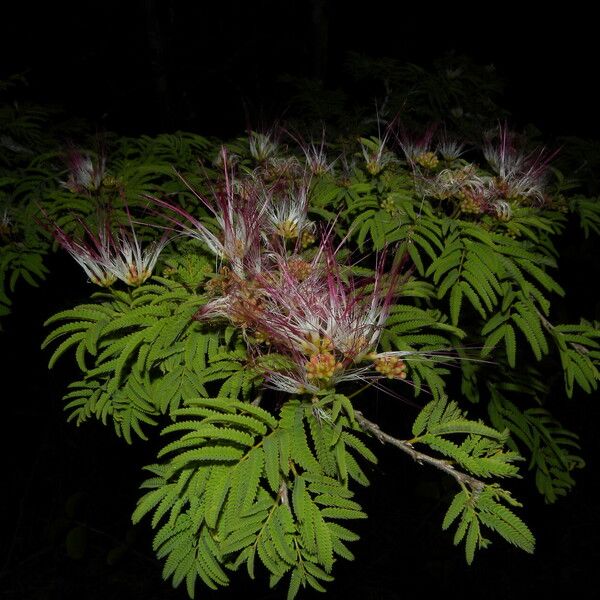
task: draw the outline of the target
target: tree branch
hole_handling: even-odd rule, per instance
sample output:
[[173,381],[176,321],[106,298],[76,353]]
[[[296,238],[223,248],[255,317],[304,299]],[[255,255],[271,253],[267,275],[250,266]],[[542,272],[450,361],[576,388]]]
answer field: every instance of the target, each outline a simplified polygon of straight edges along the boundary
[[372,434],[382,443],[388,443],[400,449],[409,455],[417,462],[421,464],[425,463],[431,465],[447,474],[451,476],[461,485],[467,485],[476,493],[480,493],[486,485],[484,482],[463,472],[457,471],[449,461],[435,458],[424,453],[417,451],[410,442],[398,439],[382,431],[379,425],[369,420],[359,411],[354,411],[355,417],[362,429]]

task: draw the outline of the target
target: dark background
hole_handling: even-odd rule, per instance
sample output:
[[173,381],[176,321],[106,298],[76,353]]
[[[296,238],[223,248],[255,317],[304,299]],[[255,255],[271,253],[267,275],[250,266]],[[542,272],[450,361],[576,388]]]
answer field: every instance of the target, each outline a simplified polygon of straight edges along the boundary
[[519,121],[531,121],[548,133],[597,137],[600,125],[596,117],[598,103],[597,24],[589,9],[570,3],[529,12],[524,3],[497,3],[482,9],[452,4],[441,8],[426,2],[366,2],[354,7],[340,0],[263,0],[216,3],[167,0],[141,0],[126,2],[106,0],[75,4],[68,2],[41,3],[11,2],[3,7],[0,75],[26,71],[32,99],[61,105],[103,127],[125,133],[152,133],[187,128],[206,134],[230,135],[240,133],[249,122],[284,114],[286,107],[285,87],[279,81],[284,74],[322,79],[328,88],[335,88],[345,76],[344,66],[349,50],[375,57],[389,56],[423,65],[448,52],[465,53],[481,64],[493,64],[507,84],[505,102]]
[[[599,139],[596,20],[572,4],[525,15],[522,5],[494,4],[493,14],[455,4],[442,10],[433,4],[363,3],[357,9],[339,1],[301,0],[215,3],[147,0],[135,2],[104,1],[82,3],[12,3],[1,8],[0,78],[24,71],[29,86],[20,92],[25,100],[61,106],[69,114],[88,119],[96,129],[135,135],[187,129],[206,135],[231,136],[287,113],[285,74],[318,79],[330,90],[344,83],[349,50],[424,64],[449,51],[464,53],[481,64],[494,64],[506,87],[503,102],[518,125],[533,123],[549,136],[574,135]],[[138,466],[151,462],[158,442],[128,446],[97,423],[78,429],[64,421],[60,398],[71,375],[64,364],[48,375],[39,345],[44,336],[42,322],[49,315],[88,293],[76,267],[62,257],[54,257],[53,274],[41,295],[19,290],[0,345],[8,353],[3,359],[3,455],[4,471],[0,577],[0,599],[186,598],[186,593],[164,584],[150,548],[151,536],[146,523],[132,530],[128,522],[142,477]],[[588,464],[572,494],[555,505],[546,506],[527,480],[512,487],[526,503],[525,516],[537,536],[539,548],[532,558],[498,541],[467,568],[461,550],[452,548],[451,535],[439,532],[448,492],[447,481],[389,448],[381,448],[381,463],[372,474],[372,486],[360,494],[370,520],[359,525],[362,541],[353,545],[356,562],[339,561],[327,598],[397,599],[416,594],[475,595],[504,599],[577,593],[598,574],[600,512],[594,494],[598,470],[597,399],[581,397],[561,404],[556,417],[579,432]],[[578,290],[578,313],[593,318],[596,303],[577,257],[567,251],[562,276]],[[241,575],[228,590],[216,593],[201,589],[198,598],[283,598],[283,587],[269,592],[264,581],[251,582]],[[390,429],[415,415],[405,407],[389,406],[386,399],[373,397],[373,414]],[[69,557],[65,542],[68,535],[80,538],[81,558]]]

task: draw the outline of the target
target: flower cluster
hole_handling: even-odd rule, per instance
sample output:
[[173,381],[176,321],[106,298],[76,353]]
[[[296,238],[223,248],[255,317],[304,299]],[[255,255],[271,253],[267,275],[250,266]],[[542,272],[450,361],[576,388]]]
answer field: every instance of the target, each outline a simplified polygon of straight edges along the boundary
[[168,240],[164,235],[159,241],[152,242],[143,249],[130,220],[130,228],[120,227],[116,235],[113,233],[109,216],[99,216],[99,226],[93,231],[88,224],[79,221],[83,234],[80,238],[67,233],[57,224],[51,221],[46,216],[44,225],[51,233],[61,247],[68,252],[83,269],[92,283],[104,287],[109,287],[119,279],[131,286],[139,286],[150,277],[158,259]]
[[16,230],[16,224],[15,224],[13,211],[10,206],[6,205],[0,205],[0,240],[9,240],[12,236]]
[[83,193],[97,190],[101,187],[106,175],[106,162],[105,157],[101,156],[95,161],[88,155],[84,155],[80,151],[73,149],[68,153],[66,161],[69,175],[67,181],[63,183],[64,187],[75,193]]
[[[432,148],[433,139],[435,131],[435,127],[430,127],[420,136],[411,136],[406,131],[402,131],[397,137],[400,146],[406,158],[407,162],[411,165],[413,169],[418,169],[421,167],[425,169],[435,169],[439,163],[436,153]],[[448,145],[447,141],[444,142]]]
[[545,189],[549,164],[555,154],[549,154],[542,148],[527,154],[518,148],[515,135],[505,126],[498,128],[497,134],[486,141],[483,148],[483,154],[490,167],[496,175],[494,183],[499,194],[508,199],[528,199],[540,203],[545,201]]
[[308,218],[308,187],[302,182],[292,185],[265,184],[250,176],[249,181],[236,181],[224,155],[225,177],[212,202],[197,195],[214,219],[217,228],[209,230],[206,224],[179,207],[156,198],[157,204],[169,210],[169,217],[181,232],[202,241],[218,260],[217,273],[207,286],[209,299],[195,317],[200,320],[225,318],[242,331],[256,359],[266,354],[284,357],[284,367],[265,370],[267,384],[276,389],[291,393],[321,393],[345,381],[386,378],[405,379],[407,368],[402,358],[409,352],[377,353],[377,347],[399,279],[400,261],[395,261],[386,274],[387,257],[385,252],[378,257],[376,268],[370,277],[359,280],[352,275],[352,266],[342,264],[343,243],[335,247],[333,240],[333,226],[320,231],[319,245],[306,253],[302,247],[306,232],[314,237],[317,231]]
[[331,171],[336,161],[329,162],[325,149],[324,135],[319,146],[314,141],[309,144],[301,144],[301,148],[304,154],[307,166],[309,170],[313,175],[320,176],[325,174]]
[[528,154],[518,148],[515,135],[504,126],[500,126],[483,144],[483,154],[493,174],[484,173],[475,165],[460,158],[464,151],[464,145],[443,135],[435,145],[433,129],[429,128],[420,139],[411,139],[405,134],[398,139],[407,161],[413,170],[417,187],[422,194],[443,200],[453,199],[457,201],[460,212],[467,214],[490,214],[501,220],[511,219],[513,204],[543,204],[547,198],[545,192],[549,163],[553,156],[548,154],[541,148]]
[[387,132],[383,138],[379,137],[374,137],[370,139],[361,138],[360,141],[362,155],[365,163],[365,167],[371,175],[377,175],[382,171],[391,163],[395,161],[395,157],[393,153],[386,148],[388,136]]

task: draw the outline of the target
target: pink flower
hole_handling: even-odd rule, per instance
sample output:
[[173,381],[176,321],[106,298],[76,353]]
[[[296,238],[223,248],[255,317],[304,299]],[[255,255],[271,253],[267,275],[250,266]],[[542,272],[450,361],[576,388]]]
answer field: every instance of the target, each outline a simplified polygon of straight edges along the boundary
[[80,151],[73,149],[67,154],[67,164],[69,172],[69,179],[62,184],[71,191],[75,193],[80,193],[99,189],[105,176],[105,169],[106,159],[102,156],[95,161],[88,155],[83,155]]
[[[391,273],[388,287],[384,286],[384,257],[379,258],[374,278],[360,282],[343,272],[343,267],[337,263],[337,250],[332,247],[330,236],[326,234],[318,252],[308,265],[306,278],[298,277],[298,263],[281,256],[276,257],[278,277],[260,282],[266,296],[261,308],[268,313],[270,321],[263,333],[274,336],[274,343],[308,355],[332,352],[346,365],[359,360],[374,349],[387,316],[398,276],[397,267]],[[367,286],[372,286],[371,291],[367,292]]]
[[421,136],[410,135],[403,127],[396,136],[399,144],[405,156],[407,161],[413,169],[423,166],[422,162],[428,158],[431,163],[436,154],[432,150],[432,143],[434,134],[436,127],[432,125],[427,128]]
[[176,214],[176,217],[167,217],[177,228],[183,234],[199,240],[204,243],[217,259],[226,263],[238,277],[245,277],[246,273],[260,270],[261,258],[261,239],[264,204],[260,202],[259,191],[252,186],[245,187],[243,194],[236,192],[233,175],[229,170],[226,149],[222,148],[221,153],[224,170],[223,186],[214,192],[214,204],[199,194],[180,176],[181,180],[200,202],[212,213],[217,225],[217,232],[212,231],[200,220],[182,208],[159,198],[147,196],[154,203]]
[[[340,264],[339,254],[345,240],[333,247],[333,223],[321,235],[320,245],[309,260],[301,255],[300,234],[314,227],[308,220],[308,190],[302,184],[278,181],[266,185],[257,175],[237,182],[226,168],[223,187],[215,195],[214,205],[195,193],[197,198],[208,208],[218,226],[218,233],[212,231],[199,219],[178,207],[156,198],[156,203],[177,214],[171,219],[184,233],[203,241],[221,261],[220,269],[206,287],[211,299],[194,315],[197,320],[227,319],[241,331],[264,374],[267,386],[289,393],[317,393],[332,389],[343,382],[389,378],[405,379],[407,370],[404,359],[410,352],[377,353],[377,348],[398,282],[402,260],[396,260],[386,273],[386,251],[377,257],[375,272],[369,277],[360,279],[352,275],[352,266]],[[223,165],[227,163],[223,150]]]
[[77,238],[66,233],[61,227],[54,223],[48,228],[60,246],[68,252],[77,263],[81,266],[88,277],[93,283],[102,287],[109,287],[116,281],[116,277],[110,270],[110,260],[114,250],[114,246],[110,229],[105,221],[101,226],[97,233],[93,233],[84,222],[80,222],[84,231],[84,236]]
[[257,341],[265,342],[268,352],[286,356],[290,361],[286,368],[265,370],[267,385],[291,393],[316,393],[320,390],[333,388],[341,382],[376,377],[389,377],[391,373],[401,374],[401,368],[377,369],[377,361],[385,356],[375,352],[398,282],[400,263],[396,262],[387,277],[384,272],[385,254],[379,257],[374,277],[358,282],[338,263],[337,254],[340,247],[333,249],[330,230],[324,234],[319,250],[310,262],[299,257],[272,252],[265,259],[262,271],[250,279],[242,279],[226,272],[227,280],[215,283],[220,294],[197,314],[198,319],[226,318],[243,330],[251,342],[253,352],[261,354]]
[[545,189],[549,165],[556,153],[549,154],[543,149],[537,149],[528,154],[517,148],[516,137],[505,125],[498,127],[498,133],[496,137],[487,140],[483,148],[484,156],[492,170],[496,173],[495,187],[499,195],[509,199],[524,198],[543,203],[545,199]]
[[51,233],[62,248],[66,250],[83,269],[93,283],[103,287],[110,287],[118,278],[129,285],[139,286],[150,277],[160,254],[168,241],[165,235],[160,241],[150,243],[144,250],[141,246],[131,222],[129,231],[122,227],[117,237],[113,237],[109,217],[101,217],[97,232],[92,231],[87,224],[79,220],[84,233],[80,238],[67,234],[57,223],[48,222],[46,214],[46,223],[42,223]]

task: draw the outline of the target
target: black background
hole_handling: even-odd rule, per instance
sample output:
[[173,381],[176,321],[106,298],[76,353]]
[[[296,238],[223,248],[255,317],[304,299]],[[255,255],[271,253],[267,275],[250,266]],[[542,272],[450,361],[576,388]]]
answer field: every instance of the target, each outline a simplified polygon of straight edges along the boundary
[[[451,51],[466,54],[481,64],[493,64],[507,84],[506,104],[520,122],[530,121],[548,133],[598,137],[598,75],[597,26],[590,10],[571,2],[558,8],[528,9],[524,3],[495,3],[478,8],[452,4],[439,8],[428,3],[366,2],[355,8],[340,0],[264,0],[221,3],[142,0],[127,2],[107,1],[39,3],[15,2],[3,7],[1,75],[27,71],[32,98],[50,103],[57,103],[103,127],[125,133],[152,133],[185,127],[202,133],[237,134],[247,126],[247,120],[282,115],[287,105],[279,81],[283,74],[321,78],[332,88],[341,80],[348,51],[357,51],[374,57],[388,56],[425,65],[434,58]],[[320,6],[322,17],[315,19],[314,8]]]

